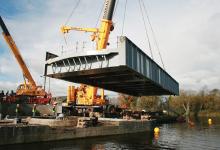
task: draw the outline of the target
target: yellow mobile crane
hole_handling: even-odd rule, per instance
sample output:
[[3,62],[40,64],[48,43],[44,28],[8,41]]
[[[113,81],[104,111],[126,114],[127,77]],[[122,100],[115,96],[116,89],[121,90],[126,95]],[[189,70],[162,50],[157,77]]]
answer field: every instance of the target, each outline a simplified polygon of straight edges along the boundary
[[[91,41],[95,41],[96,43],[96,50],[101,51],[107,48],[110,33],[114,28],[112,20],[116,0],[105,0],[104,11],[104,15],[99,28],[83,28],[79,27],[63,26],[61,28],[61,32],[64,34],[69,33],[70,30],[81,31],[88,32],[92,32],[91,39]],[[104,91],[102,88],[101,97],[97,96],[97,87],[90,86],[81,84],[79,88],[75,89],[73,94],[72,92],[72,94],[75,99],[77,99],[78,105],[105,105],[106,103],[106,101],[104,95]]]
[[51,96],[40,86],[37,86],[26,65],[20,53],[18,48],[15,43],[6,26],[0,15],[0,25],[2,29],[3,32],[2,33],[5,40],[10,48],[22,71],[24,78],[24,83],[19,85],[16,92],[17,99],[20,95],[22,98],[27,97],[24,99],[32,100],[33,103],[44,103],[50,100]]

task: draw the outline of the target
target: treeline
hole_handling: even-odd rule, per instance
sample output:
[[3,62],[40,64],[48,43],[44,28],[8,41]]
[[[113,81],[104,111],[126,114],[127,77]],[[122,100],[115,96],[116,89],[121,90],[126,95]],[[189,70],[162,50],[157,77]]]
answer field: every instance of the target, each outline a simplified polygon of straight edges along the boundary
[[197,116],[199,112],[220,112],[220,90],[218,89],[208,90],[202,89],[204,90],[196,91],[192,91],[180,90],[180,95],[178,96],[161,97],[157,96],[148,96],[136,97],[120,94],[118,98],[120,106],[126,108],[133,110],[139,110],[154,111],[169,110],[170,112],[174,112],[181,115],[185,113],[188,108],[190,112],[190,113]]
[[118,98],[120,107],[125,108],[132,110],[139,111],[143,110],[150,111],[156,111],[161,110],[161,102],[160,97],[156,96],[146,96],[138,97],[130,96],[122,94],[120,94]]
[[187,107],[188,106],[191,113],[196,116],[201,112],[207,113],[214,112],[220,112],[220,91],[219,89],[207,90],[203,90],[205,89],[198,91],[189,91],[181,90],[179,96],[171,96],[166,103],[169,105],[170,109],[171,109],[181,114],[185,113],[185,110]]

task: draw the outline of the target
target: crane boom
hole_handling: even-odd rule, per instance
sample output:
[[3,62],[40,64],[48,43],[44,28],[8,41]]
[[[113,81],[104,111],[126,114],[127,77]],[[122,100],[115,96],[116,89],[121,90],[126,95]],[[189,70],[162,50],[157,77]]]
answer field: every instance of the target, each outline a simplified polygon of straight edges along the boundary
[[26,65],[20,53],[18,48],[15,43],[6,26],[3,20],[0,15],[0,25],[3,31],[3,33],[2,33],[5,40],[9,46],[19,65],[22,71],[24,78],[24,84],[20,84],[17,89],[16,94],[16,96],[26,96],[30,98],[30,99],[34,98],[33,102],[34,101],[38,103],[37,100],[41,101],[46,99],[47,101],[51,99],[51,95],[46,92],[41,86],[37,86],[31,75],[31,74]]
[[98,39],[98,43],[97,50],[104,49],[107,47],[110,33],[111,30],[112,32],[114,28],[112,20],[116,0],[106,0],[105,2],[104,15],[102,20],[101,21],[101,25],[99,29]]
[[18,48],[17,47],[15,43],[6,26],[1,17],[0,15],[0,25],[3,31],[3,33],[2,33],[5,40],[9,46],[17,61],[19,65],[22,70],[22,72],[24,76],[28,81],[28,82],[31,86],[31,87],[36,89],[36,84],[31,75],[21,55]]

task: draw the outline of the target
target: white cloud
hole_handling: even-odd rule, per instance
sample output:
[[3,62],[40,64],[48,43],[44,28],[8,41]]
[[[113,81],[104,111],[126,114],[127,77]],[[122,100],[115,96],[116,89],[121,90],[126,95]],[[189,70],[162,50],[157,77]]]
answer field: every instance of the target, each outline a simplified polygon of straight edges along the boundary
[[0,81],[0,90],[9,91],[14,90],[15,91],[17,86],[20,85],[18,83],[7,81]]

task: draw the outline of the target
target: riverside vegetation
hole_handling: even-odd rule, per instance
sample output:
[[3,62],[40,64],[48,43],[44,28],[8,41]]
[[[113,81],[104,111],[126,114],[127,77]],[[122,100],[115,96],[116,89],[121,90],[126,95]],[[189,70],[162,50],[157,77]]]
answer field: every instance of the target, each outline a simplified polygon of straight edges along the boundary
[[191,116],[195,116],[195,117],[199,116],[216,117],[220,117],[220,90],[218,89],[206,90],[208,89],[204,89],[197,91],[188,90],[188,91],[184,90],[180,90],[180,95],[178,96],[161,97],[155,96],[148,96],[136,97],[120,94],[118,98],[119,99],[119,103],[121,107],[125,107],[131,110],[138,110],[155,111],[170,110],[170,112],[175,112],[176,114],[183,115],[187,112],[185,111],[188,109]]

